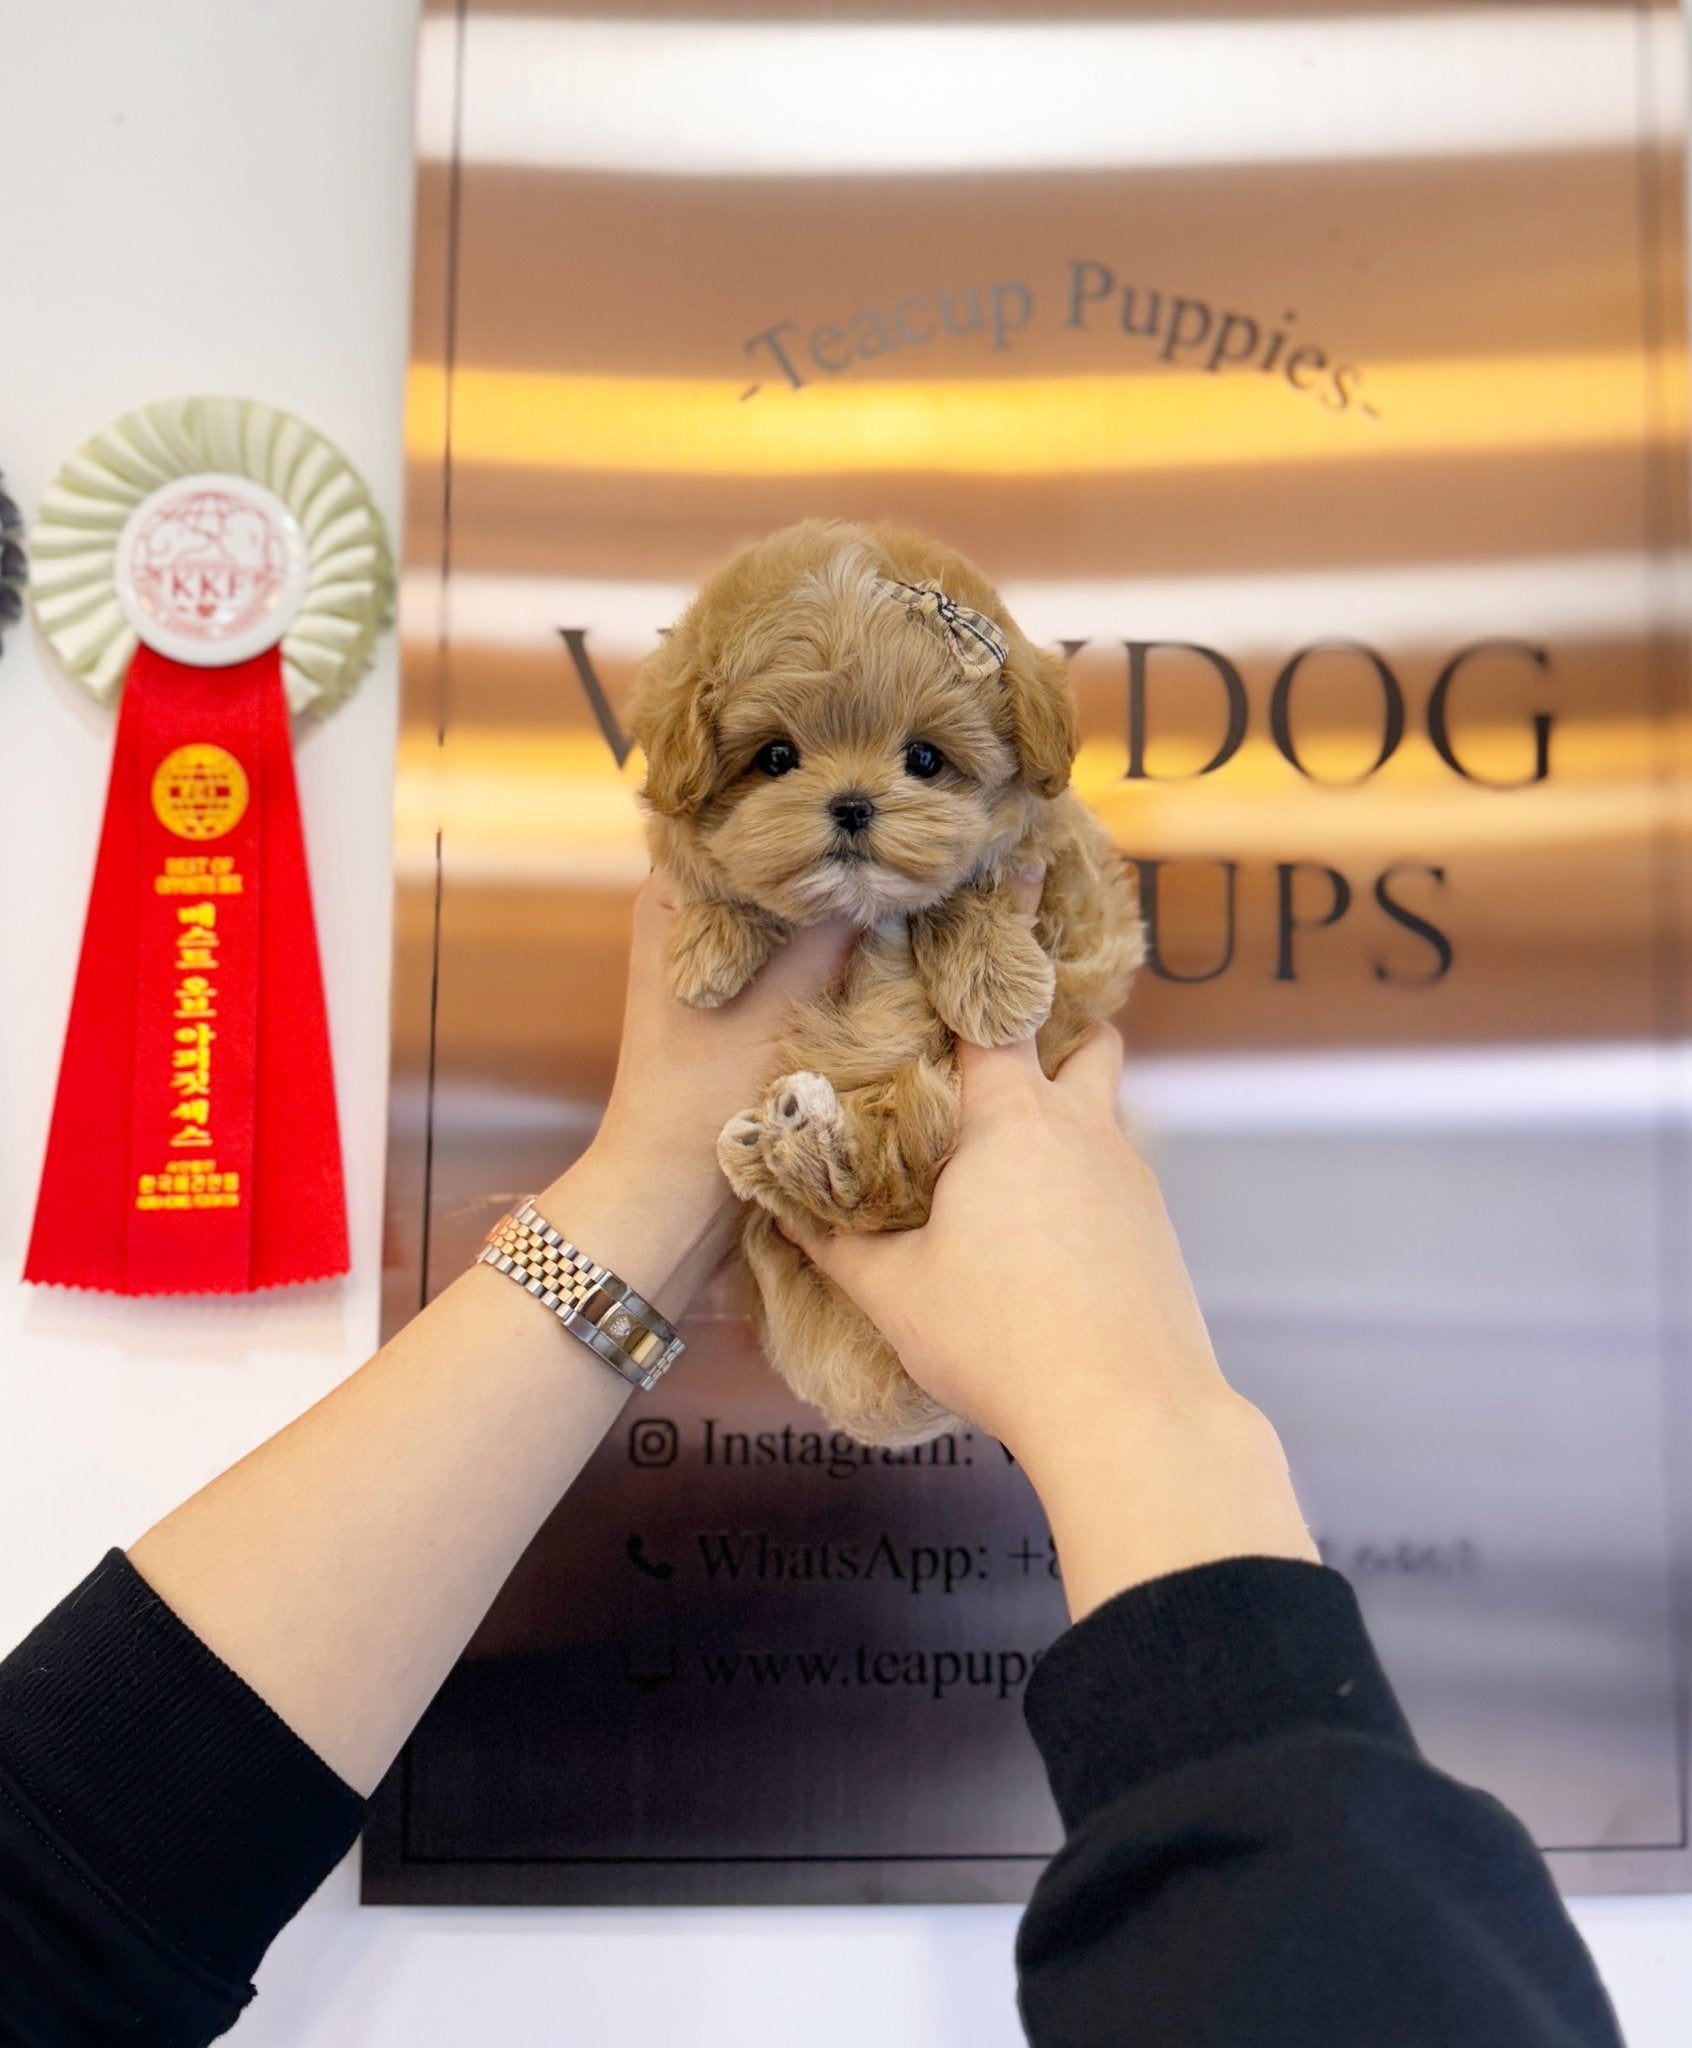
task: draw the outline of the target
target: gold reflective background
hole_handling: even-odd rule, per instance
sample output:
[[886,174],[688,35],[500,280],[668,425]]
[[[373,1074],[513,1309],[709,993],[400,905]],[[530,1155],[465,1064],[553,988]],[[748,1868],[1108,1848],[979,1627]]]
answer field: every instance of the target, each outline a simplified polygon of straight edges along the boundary
[[[1315,1525],[1353,1579],[1426,1747],[1519,1807],[1568,1882],[1605,1889],[1686,1881],[1681,1652],[1685,793],[1687,627],[1681,71],[1676,10],[1627,6],[1215,7],[735,9],[433,9],[423,31],[400,774],[389,1314],[396,1322],[470,1257],[489,1220],[587,1139],[611,1075],[631,895],[646,867],[629,760],[612,751],[631,673],[703,572],[746,539],[816,512],[923,524],[982,562],[1033,636],[1068,647],[1086,734],[1075,781],[1143,871],[1157,951],[1129,1006],[1129,1100],[1167,1187],[1227,1367],[1282,1425]],[[372,1897],[1016,1897],[1057,1836],[1011,1699],[914,1702],[890,1688],[743,1698],[700,1674],[711,1645],[1046,1642],[1062,1624],[1055,1588],[1007,1561],[1038,1515],[993,1446],[955,1474],[878,1470],[836,1485],[787,1463],[728,1473],[705,1463],[706,1428],[804,1428],[719,1289],[675,1387],[646,1405],[677,1423],[677,1460],[658,1477],[617,1437],[526,1559],[386,1794],[366,1870]],[[728,1525],[791,1539],[962,1542],[996,1563],[943,1600],[710,1579],[698,1539]],[[653,1815],[632,1791],[655,1772],[692,1790]],[[637,1522],[670,1579],[632,1569],[623,1542]]]

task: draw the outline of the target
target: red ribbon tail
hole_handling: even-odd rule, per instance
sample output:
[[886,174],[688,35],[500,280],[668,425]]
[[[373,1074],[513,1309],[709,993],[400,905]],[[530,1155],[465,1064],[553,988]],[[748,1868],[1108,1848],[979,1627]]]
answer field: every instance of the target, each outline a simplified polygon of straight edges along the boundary
[[138,696],[126,690],[120,704],[107,797],[24,1279],[33,1282],[127,1292],[127,1150],[134,1065],[136,921],[134,914],[141,852],[131,813],[141,775],[142,707]]
[[264,1287],[339,1275],[349,1268],[343,1169],[327,1014],[285,698],[277,659],[274,689],[266,693],[260,747],[266,787],[258,1014],[260,1074],[254,1132],[255,1197],[250,1287]]
[[345,1203],[327,1024],[278,650],[215,671],[184,666],[141,646],[124,688],[106,807],[25,1279],[130,1294],[236,1292],[334,1275],[347,1269]]

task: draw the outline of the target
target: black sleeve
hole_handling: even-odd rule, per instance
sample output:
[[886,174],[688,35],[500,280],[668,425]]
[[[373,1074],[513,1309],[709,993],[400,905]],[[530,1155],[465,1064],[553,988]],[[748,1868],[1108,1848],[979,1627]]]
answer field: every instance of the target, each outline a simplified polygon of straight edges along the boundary
[[1526,1831],[1495,1799],[1454,1782],[1422,1759],[1372,1649],[1348,1583],[1316,1565],[1254,1557],[1199,1567],[1124,1592],[1068,1631],[1034,1670],[1025,1706],[1066,1829],[1066,1844],[1043,1875],[1018,1932],[1019,2003],[1032,2048],[1460,2048],[1621,2048],[1616,2021],[1594,1968]]
[[254,1993],[250,1978],[269,1943],[350,1846],[362,1822],[365,1803],[175,1616],[116,1549],[0,1665],[0,2041],[23,2048],[193,2048],[227,2031]]

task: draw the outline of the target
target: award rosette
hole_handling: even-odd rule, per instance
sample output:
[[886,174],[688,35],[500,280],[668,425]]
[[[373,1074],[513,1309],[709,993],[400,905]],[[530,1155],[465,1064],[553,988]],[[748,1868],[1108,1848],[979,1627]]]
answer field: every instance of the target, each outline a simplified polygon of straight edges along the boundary
[[22,618],[23,610],[23,593],[28,574],[26,558],[21,539],[22,521],[16,504],[4,488],[3,473],[0,473],[0,652],[3,652],[5,632]]
[[393,565],[379,516],[360,477],[331,445],[297,419],[249,401],[196,397],[148,407],[119,420],[76,453],[47,492],[32,535],[32,601],[41,627],[70,672],[119,713],[107,798],[25,1279],[134,1295],[241,1292],[341,1274],[348,1262],[344,1190],[327,1021],[290,739],[289,713],[328,710],[357,686],[392,607]]

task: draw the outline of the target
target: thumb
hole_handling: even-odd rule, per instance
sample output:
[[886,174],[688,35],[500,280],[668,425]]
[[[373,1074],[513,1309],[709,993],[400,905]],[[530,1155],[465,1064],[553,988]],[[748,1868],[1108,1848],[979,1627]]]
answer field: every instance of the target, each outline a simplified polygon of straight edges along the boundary
[[1057,1086],[1112,1116],[1118,1111],[1122,1076],[1124,1048],[1121,1036],[1109,1021],[1099,1025],[1065,1061],[1055,1077]]
[[815,1001],[836,978],[861,931],[844,917],[834,917],[795,928],[784,944],[778,947],[757,981],[771,1001]]
[[[853,1300],[862,1306],[860,1290],[866,1253],[872,1259],[876,1254],[877,1242],[862,1236],[836,1234],[823,1231],[808,1217],[772,1217],[779,1233],[803,1253],[806,1259]],[[883,1240],[878,1249],[887,1249]]]
[[959,1038],[956,1051],[961,1090],[966,1113],[973,1107],[1025,1089],[1044,1080],[1035,1039],[1031,1038],[993,1047],[980,1047]]
[[1046,869],[1044,860],[1036,855],[1023,863],[1011,879],[1011,894],[1016,907],[1022,914],[1031,918],[1037,914],[1041,904]]

